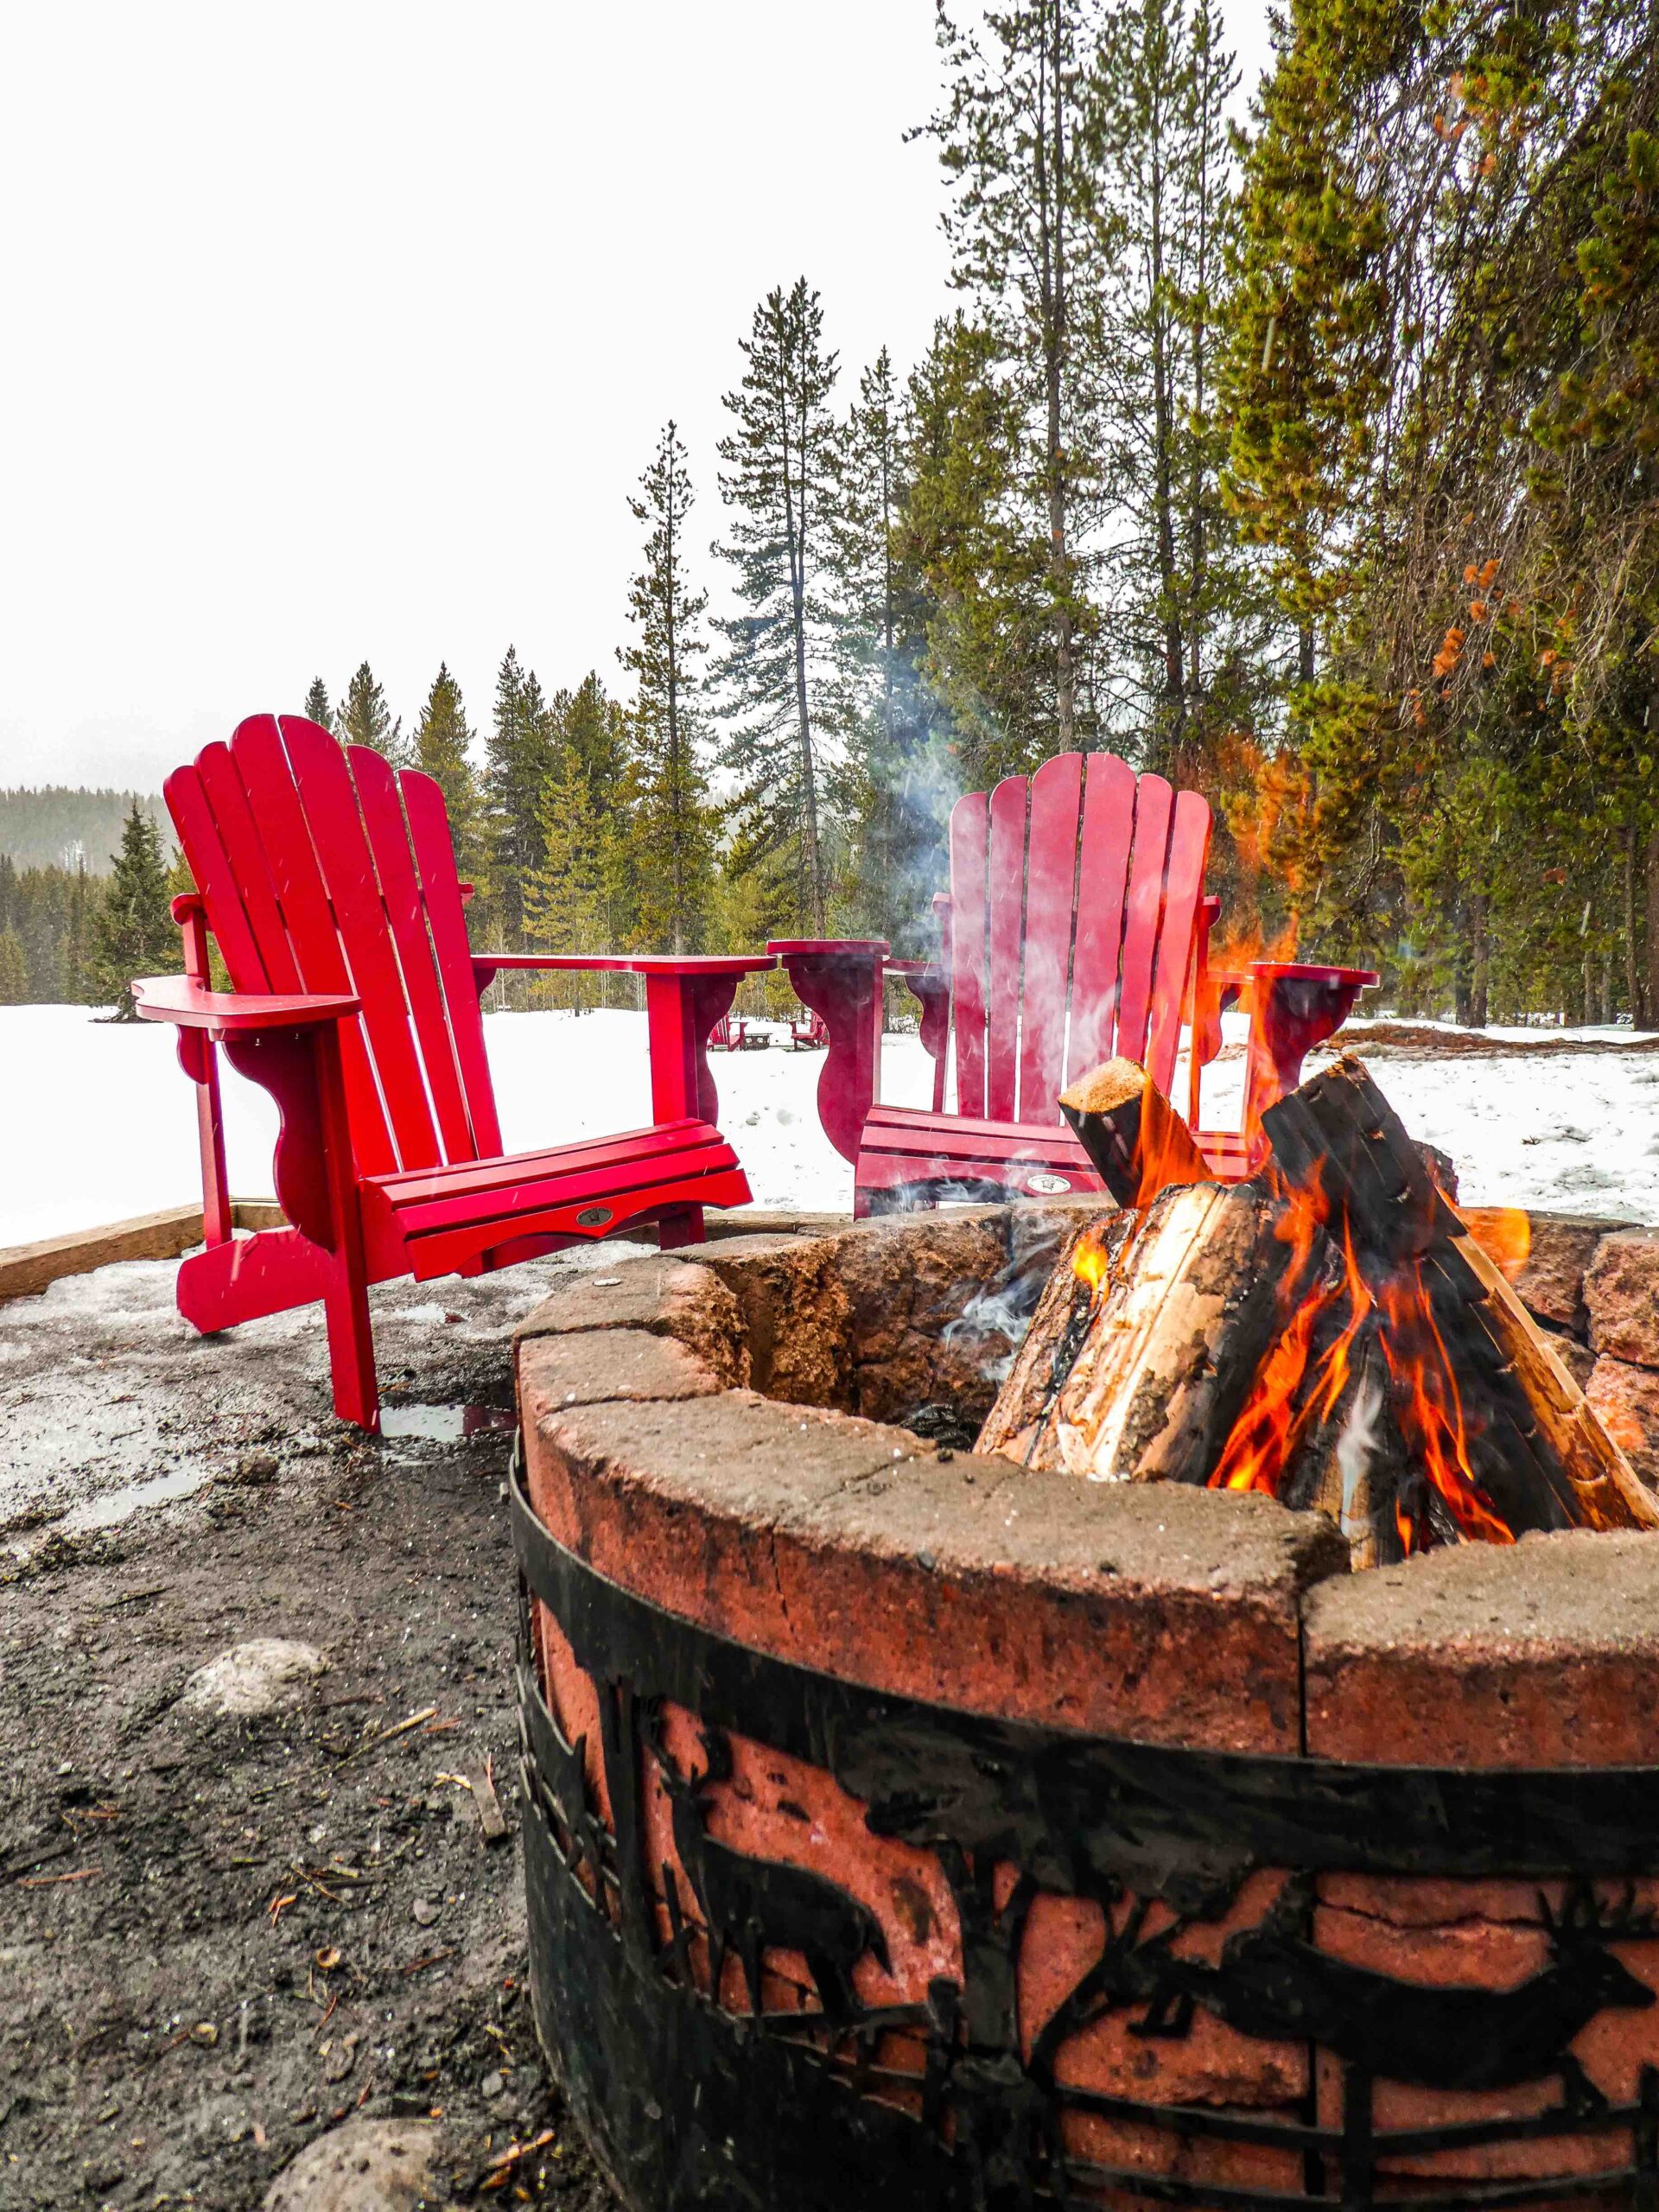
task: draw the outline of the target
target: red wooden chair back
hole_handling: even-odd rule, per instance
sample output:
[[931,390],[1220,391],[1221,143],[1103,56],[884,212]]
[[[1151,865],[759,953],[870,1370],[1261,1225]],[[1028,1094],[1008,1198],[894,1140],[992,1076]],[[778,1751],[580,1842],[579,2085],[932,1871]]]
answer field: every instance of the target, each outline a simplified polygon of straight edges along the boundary
[[1058,1121],[1058,1096],[1065,1084],[1115,1054],[1141,1061],[1164,1090],[1171,1089],[1208,849],[1211,817],[1206,800],[1108,754],[1068,753],[955,804],[950,822],[950,899],[949,959],[957,1053],[957,1112],[969,1118],[1045,1124]]
[[448,818],[440,786],[423,772],[396,772],[372,748],[343,748],[330,734],[302,717],[265,715],[242,721],[228,746],[216,742],[167,779],[164,795],[234,990],[247,993],[354,993],[363,1012],[341,1030],[342,1059],[355,1166],[363,1176],[499,1156],[502,1147]]

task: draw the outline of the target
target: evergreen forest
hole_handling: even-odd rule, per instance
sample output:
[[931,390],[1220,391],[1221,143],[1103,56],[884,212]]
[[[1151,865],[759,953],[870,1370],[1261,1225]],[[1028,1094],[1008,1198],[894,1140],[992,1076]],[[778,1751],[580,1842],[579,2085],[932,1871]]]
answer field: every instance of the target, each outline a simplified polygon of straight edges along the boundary
[[[917,130],[936,149],[953,290],[919,360],[843,361],[829,340],[835,304],[789,273],[755,305],[724,408],[715,513],[699,512],[677,424],[664,425],[628,496],[639,545],[619,663],[552,689],[507,649],[490,700],[467,702],[444,665],[414,715],[396,715],[366,662],[335,697],[318,677],[303,703],[339,736],[429,770],[447,792],[477,941],[559,949],[747,949],[773,935],[882,935],[904,954],[927,951],[951,800],[1065,749],[1112,749],[1209,797],[1228,941],[1380,966],[1394,1006],[1462,1020],[1659,1020],[1659,51],[1651,0],[1285,0],[1268,75],[1246,100],[1212,0],[1003,0],[969,23],[938,0],[939,99]],[[94,995],[100,988],[86,883],[60,870],[0,871],[0,996]]]

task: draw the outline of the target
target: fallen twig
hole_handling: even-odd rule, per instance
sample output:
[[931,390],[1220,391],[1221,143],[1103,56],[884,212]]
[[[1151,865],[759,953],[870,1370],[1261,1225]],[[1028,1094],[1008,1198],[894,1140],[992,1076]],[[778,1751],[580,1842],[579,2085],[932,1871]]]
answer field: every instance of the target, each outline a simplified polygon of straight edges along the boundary
[[444,1947],[406,1964],[399,1969],[401,1976],[407,1977],[426,1969],[454,1955],[455,1947]]
[[363,1740],[342,1755],[342,1764],[369,1750],[388,1742],[435,1719],[437,1712],[436,1707],[429,1707],[411,1714],[392,1726]]
[[511,2144],[506,2150],[487,2163],[483,2171],[483,2180],[499,2174],[504,2176],[509,2169],[522,2159],[550,2145],[554,2139],[555,2131],[550,2126],[532,2139],[521,2144]]
[[102,1872],[101,1867],[94,1866],[58,1875],[27,1877],[20,1881],[19,1886],[23,1889],[35,1889],[63,1884],[74,1883],[98,1877]]

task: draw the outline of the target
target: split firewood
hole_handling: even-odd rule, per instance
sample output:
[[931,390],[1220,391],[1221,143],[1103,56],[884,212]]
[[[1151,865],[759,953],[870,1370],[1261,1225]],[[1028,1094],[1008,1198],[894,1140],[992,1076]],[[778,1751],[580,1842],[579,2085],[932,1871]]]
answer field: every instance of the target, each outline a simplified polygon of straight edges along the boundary
[[1052,1408],[1084,1344],[1097,1313],[1101,1293],[1135,1218],[1129,1211],[1103,1212],[1077,1230],[1061,1250],[994,1406],[972,1448],[982,1452],[1015,1451],[1012,1440],[1020,1435],[1028,1444],[1036,1425]]
[[[1255,1179],[1226,1190],[1199,1176],[1190,1138],[1134,1064],[1109,1064],[1067,1096],[1067,1116],[1130,1211],[1101,1217],[1079,1233],[1050,1282],[977,1447],[1098,1480],[1177,1480],[1269,1491],[1290,1507],[1322,1510],[1344,1530],[1356,1566],[1387,1564],[1427,1545],[1566,1528],[1659,1529],[1659,1512],[1501,1271],[1449,1203],[1440,1174],[1409,1137],[1360,1062],[1349,1057],[1318,1075],[1263,1116],[1270,1159]],[[1148,1204],[1133,1204],[1163,1176]]]
[[1116,1058],[1085,1075],[1059,1096],[1062,1113],[1113,1197],[1122,1207],[1143,1207],[1169,1185],[1207,1182],[1212,1175],[1186,1125],[1148,1073],[1133,1059]]
[[1034,1468],[1059,1468],[1095,1480],[1208,1480],[1268,1347],[1289,1248],[1276,1234],[1280,1206],[1259,1184],[1225,1187],[1207,1182],[1168,1187],[1135,1220],[1086,1301],[1064,1277],[1088,1251],[1080,1237],[1052,1304],[1046,1300],[981,1436],[979,1450],[1001,1451]]

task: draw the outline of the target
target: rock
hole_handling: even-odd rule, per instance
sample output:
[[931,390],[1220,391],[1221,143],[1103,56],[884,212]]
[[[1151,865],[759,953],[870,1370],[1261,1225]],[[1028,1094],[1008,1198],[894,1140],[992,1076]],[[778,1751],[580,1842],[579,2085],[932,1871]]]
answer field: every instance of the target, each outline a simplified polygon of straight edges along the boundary
[[264,2212],[415,2212],[424,2198],[436,2147],[435,2131],[429,2125],[404,2120],[353,2120],[333,2129],[304,2148],[275,2180],[264,2200]]
[[1659,1371],[1605,1355],[1596,1361],[1585,1395],[1614,1441],[1618,1444],[1637,1475],[1650,1486],[1659,1486]]
[[1659,1367],[1659,1236],[1646,1229],[1617,1232],[1603,1237],[1584,1278],[1584,1296],[1588,1313],[1590,1341],[1595,1351],[1650,1367]]
[[500,2095],[505,2086],[504,2075],[499,2071],[493,2071],[484,2077],[480,2084],[481,2094],[487,2099],[493,2099]]
[[1515,1277],[1515,1287],[1523,1301],[1535,1314],[1581,1337],[1586,1332],[1585,1277],[1605,1234],[1618,1226],[1615,1223],[1535,1212],[1529,1216],[1530,1247]]
[[298,1687],[324,1672],[327,1663],[320,1651],[308,1643],[281,1638],[257,1638],[226,1649],[190,1676],[180,1699],[181,1705],[231,1717],[251,1716],[296,1700]]
[[440,1917],[440,1907],[425,1898],[416,1898],[411,1907],[411,1916],[421,1927],[431,1927]]
[[1596,1355],[1573,1335],[1543,1320],[1539,1320],[1538,1327],[1551,1352],[1560,1361],[1580,1390],[1587,1391],[1590,1377],[1596,1364]]
[[278,1472],[278,1462],[275,1457],[268,1453],[251,1453],[244,1456],[238,1463],[233,1479],[239,1484],[252,1486],[262,1486],[276,1482]]

